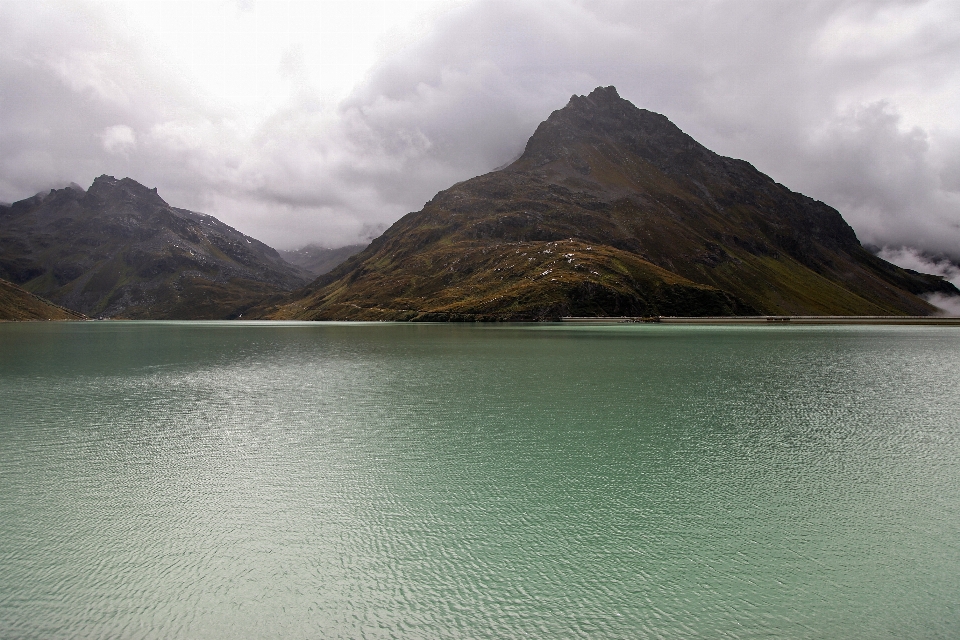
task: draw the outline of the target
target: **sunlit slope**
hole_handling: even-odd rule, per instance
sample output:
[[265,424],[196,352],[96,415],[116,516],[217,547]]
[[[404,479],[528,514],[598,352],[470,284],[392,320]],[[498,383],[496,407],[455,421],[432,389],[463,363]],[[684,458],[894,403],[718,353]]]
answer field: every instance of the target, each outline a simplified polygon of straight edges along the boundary
[[[493,317],[502,319],[572,315],[707,315],[732,314],[927,315],[936,309],[917,296],[927,292],[960,293],[946,280],[900,269],[868,253],[836,209],[781,186],[746,162],[718,156],[690,138],[663,116],[635,108],[611,87],[573,98],[538,127],[521,158],[507,168],[463,182],[437,194],[420,212],[408,214],[365,250],[285,303],[264,312],[274,318],[342,318]],[[556,257],[572,251],[575,260],[566,263]]]
[[348,275],[307,294],[301,299],[272,310],[272,317],[280,319],[497,320],[528,320],[551,319],[567,315],[725,315],[750,312],[737,299],[715,288],[695,283],[660,268],[628,252],[601,245],[592,246],[576,240],[508,242],[492,244],[463,240],[456,242],[434,244],[428,251],[406,251],[402,242],[386,243],[362,266]]
[[5,280],[0,279],[0,321],[41,320],[76,320],[85,319],[83,315],[56,305],[25,290]]

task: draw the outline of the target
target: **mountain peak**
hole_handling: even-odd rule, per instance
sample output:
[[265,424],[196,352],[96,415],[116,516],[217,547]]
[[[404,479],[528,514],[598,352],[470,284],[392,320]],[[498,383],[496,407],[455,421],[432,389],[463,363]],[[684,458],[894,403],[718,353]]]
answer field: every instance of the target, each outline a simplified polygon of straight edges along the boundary
[[596,87],[591,93],[586,96],[575,96],[570,99],[578,98],[584,99],[593,104],[598,106],[615,104],[623,100],[615,87],[611,85],[606,87]]
[[667,173],[687,173],[691,163],[707,161],[717,156],[682,131],[665,116],[638,107],[621,97],[614,86],[598,87],[586,96],[573,95],[565,107],[554,112],[540,125],[528,141],[524,153],[514,166],[518,169],[529,169],[552,165],[564,172],[572,168],[578,173],[589,173],[590,160],[586,157],[602,147],[607,157],[617,157],[626,154],[640,157],[654,164]]
[[569,115],[574,113],[591,120],[600,117],[622,117],[633,112],[644,112],[627,100],[622,98],[615,87],[611,85],[607,87],[598,87],[586,95],[573,95],[563,109],[558,110],[553,114],[564,114]]
[[101,200],[116,200],[130,202],[137,201],[168,208],[169,204],[160,197],[156,188],[151,189],[132,179],[127,177],[120,179],[107,175],[101,175],[95,179],[87,193]]
[[586,95],[580,95],[576,94],[572,95],[566,106],[558,111],[563,111],[571,108],[583,110],[588,110],[607,109],[620,103],[624,103],[633,106],[629,101],[624,100],[619,94],[615,86],[610,86],[604,87],[599,86]]

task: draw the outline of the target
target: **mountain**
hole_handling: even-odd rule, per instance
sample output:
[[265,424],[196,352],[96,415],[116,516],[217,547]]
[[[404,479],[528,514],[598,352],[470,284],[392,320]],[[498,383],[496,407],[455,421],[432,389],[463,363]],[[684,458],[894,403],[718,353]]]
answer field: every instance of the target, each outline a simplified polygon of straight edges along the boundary
[[702,146],[661,115],[638,108],[607,87],[576,97],[538,126],[519,159],[503,169],[462,182],[438,194],[420,211],[406,215],[365,249],[282,304],[260,311],[269,317],[315,319],[530,319],[564,316],[784,314],[789,315],[927,315],[937,311],[919,295],[960,293],[947,281],[896,267],[865,250],[837,210],[780,185],[745,161],[723,157]]
[[330,249],[313,245],[308,245],[298,250],[278,251],[282,258],[289,263],[301,268],[316,277],[328,273],[348,258],[364,249],[367,244],[359,244]]
[[25,290],[10,282],[0,279],[0,321],[39,320],[79,320],[86,319],[83,315],[56,305]]
[[262,299],[287,292],[308,283],[310,275],[283,261],[276,251],[209,216],[169,206],[156,192],[128,178],[98,177],[87,191],[75,185],[0,207],[0,276],[56,303],[90,316],[120,317],[142,319],[211,319],[236,317]]

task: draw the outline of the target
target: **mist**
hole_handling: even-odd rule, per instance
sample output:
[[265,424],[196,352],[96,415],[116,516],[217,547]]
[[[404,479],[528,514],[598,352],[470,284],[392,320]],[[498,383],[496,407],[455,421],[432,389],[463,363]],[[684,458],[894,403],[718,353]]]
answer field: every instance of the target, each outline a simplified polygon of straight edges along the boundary
[[[910,247],[883,247],[876,255],[900,267],[924,273],[941,276],[960,288],[960,264],[943,255],[932,255]],[[960,316],[960,296],[949,296],[944,294],[936,293],[923,296],[927,301],[943,310],[944,315],[955,316]]]

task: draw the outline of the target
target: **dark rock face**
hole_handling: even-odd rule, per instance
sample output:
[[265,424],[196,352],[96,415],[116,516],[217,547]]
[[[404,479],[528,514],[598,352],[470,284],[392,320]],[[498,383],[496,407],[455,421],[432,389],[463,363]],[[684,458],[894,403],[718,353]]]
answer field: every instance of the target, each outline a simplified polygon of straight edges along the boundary
[[931,314],[937,310],[918,296],[928,292],[959,293],[948,281],[900,269],[868,253],[836,209],[781,186],[746,162],[720,156],[702,146],[661,115],[637,108],[608,86],[574,98],[539,126],[519,160],[502,169],[458,184],[437,194],[421,211],[406,215],[362,252],[300,292],[289,302],[260,312],[275,317],[318,318],[418,318],[511,319],[555,317],[561,315],[703,315],[726,314],[866,315]]
[[276,251],[207,215],[171,207],[156,192],[130,179],[100,176],[86,192],[73,186],[0,207],[0,276],[58,304],[91,316],[142,318],[229,318],[243,314],[243,310],[265,297],[289,291],[305,283],[309,276],[299,269],[284,262]]

